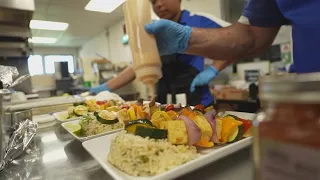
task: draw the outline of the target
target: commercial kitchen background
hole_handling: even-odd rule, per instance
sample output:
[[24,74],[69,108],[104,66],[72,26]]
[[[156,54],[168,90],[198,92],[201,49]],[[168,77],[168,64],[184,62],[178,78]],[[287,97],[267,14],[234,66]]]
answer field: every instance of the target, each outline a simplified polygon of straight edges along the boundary
[[[71,92],[64,83],[65,79],[61,78],[60,68],[53,62],[68,62],[69,73],[74,74],[71,81],[67,80],[67,84],[72,81],[75,88],[73,90],[85,91],[88,85],[94,86],[116,75],[119,71],[132,62],[132,58],[129,45],[123,42],[123,38],[126,34],[124,28],[124,18],[122,6],[120,6],[110,13],[104,13],[91,11],[87,11],[84,7],[88,4],[89,0],[35,0],[35,9],[32,20],[40,20],[62,22],[68,23],[69,27],[64,31],[59,31],[31,29],[32,37],[37,37],[56,38],[56,42],[47,44],[43,43],[33,43],[31,47],[31,56],[21,60],[10,59],[9,55],[1,54],[2,62],[9,62],[10,65],[15,65],[21,69],[28,69],[32,76],[29,86],[33,88],[27,90],[25,86],[19,90],[25,91],[25,94],[36,94],[40,97],[47,97],[53,95],[60,95],[66,92]],[[260,56],[258,56],[238,61],[237,65],[230,66],[214,81],[224,84],[233,79],[244,79],[244,68],[259,67],[263,74],[275,71],[273,67],[288,66],[291,62],[291,27],[287,26],[282,28],[274,43],[274,46]],[[223,19],[230,22],[235,22],[240,16],[246,0],[182,0],[182,7],[194,13],[199,13]],[[147,90],[145,86],[139,82],[135,81],[134,82],[119,90],[115,93],[139,92],[141,97],[147,98]],[[92,61],[96,62],[102,57],[110,60],[112,64],[97,65]],[[158,17],[152,12],[153,19]],[[99,76],[102,71],[104,71],[103,75]]]

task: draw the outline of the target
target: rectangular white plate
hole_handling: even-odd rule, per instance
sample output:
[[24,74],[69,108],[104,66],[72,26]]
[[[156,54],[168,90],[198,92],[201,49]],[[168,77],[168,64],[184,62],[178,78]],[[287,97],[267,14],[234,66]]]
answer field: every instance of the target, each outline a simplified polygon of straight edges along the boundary
[[71,121],[77,120],[81,119],[81,117],[77,117],[68,119],[65,118],[68,117],[68,111],[62,111],[60,112],[53,113],[53,115],[56,119],[58,121],[61,123]]
[[80,120],[76,120],[74,121],[66,122],[61,124],[64,129],[68,132],[76,139],[82,142],[95,138],[106,135],[118,132],[122,130],[123,130],[123,128],[114,130],[107,132],[106,132],[96,135],[85,137],[81,137],[76,135],[67,129],[66,126],[68,124],[79,124]]
[[[252,144],[252,138],[250,137],[231,144],[226,145],[222,146],[216,146],[212,148],[200,150],[198,151],[200,155],[198,158],[180,166],[171,170],[156,176],[146,177],[137,177],[131,176],[119,170],[112,165],[107,161],[107,158],[112,140],[117,134],[112,134],[93,139],[82,143],[83,146],[94,158],[100,164],[104,170],[110,174],[114,179],[119,180],[162,180],[173,179],[185,174],[191,172],[204,166],[215,161],[232,154]],[[226,112],[226,113],[235,115],[245,119],[252,120],[254,119],[255,115],[250,113],[232,112]]]

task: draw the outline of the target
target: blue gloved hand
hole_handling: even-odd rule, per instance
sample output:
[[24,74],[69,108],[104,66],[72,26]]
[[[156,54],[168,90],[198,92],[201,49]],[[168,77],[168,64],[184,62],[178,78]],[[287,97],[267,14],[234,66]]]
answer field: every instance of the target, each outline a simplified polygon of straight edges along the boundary
[[156,38],[157,42],[158,49],[161,56],[164,55],[170,55],[176,53],[185,53],[188,47],[188,42],[190,38],[192,32],[192,28],[188,26],[181,25],[172,21],[163,19],[161,20],[153,21],[152,23],[145,26],[145,30],[150,34],[154,34]]
[[208,66],[210,67],[208,68],[202,72],[197,75],[193,80],[191,84],[190,91],[190,92],[194,92],[196,88],[196,86],[201,86],[208,85],[212,79],[213,79],[217,76],[219,72],[218,71],[215,67],[212,66]]
[[103,91],[111,91],[111,89],[107,87],[107,85],[108,84],[104,83],[100,85],[92,88],[89,90],[90,95],[91,94],[97,94]]

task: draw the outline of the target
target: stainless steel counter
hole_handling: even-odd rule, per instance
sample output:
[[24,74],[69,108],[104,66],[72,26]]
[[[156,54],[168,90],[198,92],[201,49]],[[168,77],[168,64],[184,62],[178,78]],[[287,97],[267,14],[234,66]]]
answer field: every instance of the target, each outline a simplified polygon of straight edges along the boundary
[[[84,149],[81,143],[74,139],[59,124],[55,126],[47,129],[39,130],[35,138],[30,147],[24,155],[9,165],[0,175],[0,180],[22,180],[26,179],[31,180],[112,180],[113,178],[106,173],[100,166]],[[212,179],[217,180],[252,180],[252,165],[250,157],[250,147],[235,154],[220,160],[201,169],[179,178],[179,180],[193,180],[197,179],[206,180]]]

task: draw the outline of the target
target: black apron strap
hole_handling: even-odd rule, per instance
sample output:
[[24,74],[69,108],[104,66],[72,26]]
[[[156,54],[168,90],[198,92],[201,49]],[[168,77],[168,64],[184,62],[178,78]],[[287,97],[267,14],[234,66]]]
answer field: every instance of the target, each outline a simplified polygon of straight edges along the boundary
[[157,96],[156,101],[162,104],[166,104],[167,102],[167,94],[171,94],[171,90],[172,78],[174,75],[173,73],[175,68],[173,64],[176,60],[177,59],[177,55],[175,54],[171,55],[161,56],[162,66],[162,72],[163,76],[162,77],[157,84]]
[[187,100],[187,104],[192,105],[194,105],[193,106],[201,103],[202,95],[203,95],[201,87],[197,88],[199,87],[196,88],[195,92],[191,93],[190,91],[190,87],[193,80],[198,74],[199,72],[197,69],[189,65],[182,62],[178,61],[176,65],[177,72],[179,72],[179,74],[177,74],[174,85],[175,85],[175,95],[185,93],[186,95]]

